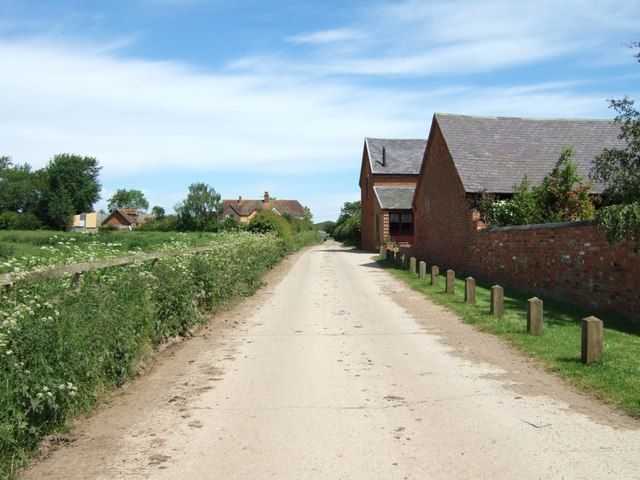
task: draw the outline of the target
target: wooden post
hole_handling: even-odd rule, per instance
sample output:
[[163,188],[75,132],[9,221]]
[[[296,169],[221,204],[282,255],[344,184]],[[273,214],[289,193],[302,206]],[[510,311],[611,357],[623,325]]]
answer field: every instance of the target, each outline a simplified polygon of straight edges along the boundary
[[542,331],[543,317],[543,301],[536,297],[534,297],[527,300],[527,330],[530,334],[537,335],[541,335]]
[[455,289],[455,273],[453,270],[449,269],[446,273],[446,279],[445,292],[448,294],[453,294]]
[[439,267],[437,266],[432,266],[431,269],[431,285],[434,286],[438,286],[439,282]]
[[403,254],[401,257],[401,267],[403,270],[406,266],[406,255]]
[[416,270],[416,259],[415,257],[411,257],[409,261],[410,268],[410,272],[415,275],[417,273]]
[[476,283],[474,277],[467,277],[465,280],[465,302],[473,304],[477,303],[476,302]]
[[71,282],[71,286],[74,288],[77,288],[81,286],[83,279],[83,272],[77,272],[73,274]]
[[426,263],[423,261],[422,260],[419,264],[419,278],[423,279],[426,275]]
[[592,316],[583,319],[581,324],[582,338],[581,359],[582,363],[588,364],[601,361],[604,342],[604,330],[602,320]]
[[491,286],[491,302],[490,313],[495,316],[500,316],[504,314],[504,292],[503,287],[497,285]]
[[386,259],[387,249],[386,251],[386,246],[382,246],[382,244],[379,249],[379,254],[382,260]]

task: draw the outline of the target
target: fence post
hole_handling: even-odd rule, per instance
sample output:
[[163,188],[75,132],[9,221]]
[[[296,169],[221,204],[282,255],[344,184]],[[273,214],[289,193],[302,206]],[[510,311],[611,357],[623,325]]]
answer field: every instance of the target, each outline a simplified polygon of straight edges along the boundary
[[603,321],[593,316],[591,316],[583,319],[581,324],[582,336],[581,361],[585,364],[588,364],[601,361],[604,341],[604,336]]
[[403,270],[406,266],[406,255],[403,254],[401,257],[401,267]]
[[541,335],[542,331],[543,317],[543,301],[536,297],[534,297],[527,300],[527,330],[530,334],[537,335]]
[[454,293],[455,285],[455,273],[453,270],[449,269],[446,273],[446,277],[445,292],[448,294],[452,294]]
[[439,267],[437,266],[432,266],[431,269],[431,285],[434,286],[438,286],[439,282]]
[[491,286],[491,302],[490,313],[495,316],[500,316],[504,314],[504,292],[503,287],[497,285]]
[[410,268],[410,272],[415,275],[416,273],[416,259],[415,257],[411,257],[409,261]]
[[83,279],[83,272],[77,272],[73,274],[71,281],[71,285],[73,288],[77,288],[81,286]]
[[476,302],[476,296],[475,292],[476,288],[476,283],[474,277],[467,277],[465,280],[465,302],[473,304],[477,303]]
[[421,279],[425,277],[426,275],[426,263],[423,261],[422,260],[419,264],[419,278]]
[[386,259],[387,249],[386,251],[386,246],[382,246],[382,244],[379,249],[379,254],[382,260]]

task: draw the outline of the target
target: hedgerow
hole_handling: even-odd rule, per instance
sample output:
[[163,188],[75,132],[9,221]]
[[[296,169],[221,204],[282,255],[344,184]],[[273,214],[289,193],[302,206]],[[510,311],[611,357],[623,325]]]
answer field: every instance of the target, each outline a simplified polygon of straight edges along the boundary
[[[318,242],[317,232],[302,232],[295,236],[292,246],[273,233],[261,234],[244,232],[232,234],[226,233],[213,236],[212,249],[197,254],[187,253],[191,246],[176,240],[166,246],[167,255],[156,262],[137,262],[133,264],[86,272],[81,283],[75,288],[70,287],[70,278],[58,278],[32,282],[16,283],[14,290],[0,299],[0,478],[10,476],[35,448],[42,437],[62,428],[74,415],[89,411],[106,392],[123,383],[158,345],[170,338],[184,335],[207,318],[207,314],[235,298],[253,293],[262,284],[261,277],[292,249]],[[65,242],[59,248],[67,249]]]

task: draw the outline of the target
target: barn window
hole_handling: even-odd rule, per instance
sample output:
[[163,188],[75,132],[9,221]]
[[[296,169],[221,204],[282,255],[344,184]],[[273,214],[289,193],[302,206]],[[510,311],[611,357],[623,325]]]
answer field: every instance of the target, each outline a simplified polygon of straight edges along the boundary
[[411,213],[391,212],[389,216],[389,229],[391,234],[413,234],[413,214]]

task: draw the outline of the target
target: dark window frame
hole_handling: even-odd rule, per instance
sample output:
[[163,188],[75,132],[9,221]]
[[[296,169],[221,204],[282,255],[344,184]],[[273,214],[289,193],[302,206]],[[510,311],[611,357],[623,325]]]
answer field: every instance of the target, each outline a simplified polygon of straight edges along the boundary
[[389,231],[390,235],[413,235],[414,231],[414,216],[412,210],[389,210]]

